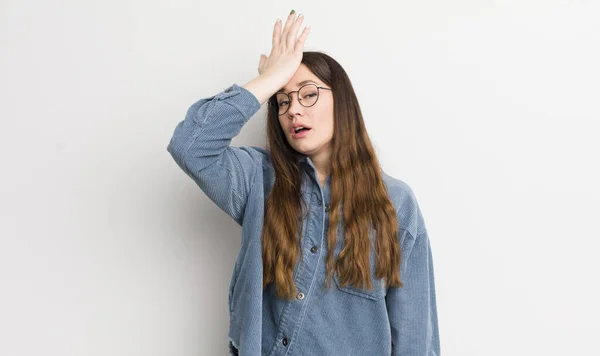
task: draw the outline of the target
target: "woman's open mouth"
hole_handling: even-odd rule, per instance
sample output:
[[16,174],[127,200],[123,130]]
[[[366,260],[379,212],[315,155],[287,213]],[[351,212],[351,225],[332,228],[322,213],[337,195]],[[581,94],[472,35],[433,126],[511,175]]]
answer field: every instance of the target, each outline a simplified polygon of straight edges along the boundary
[[301,138],[307,136],[309,132],[312,129],[308,128],[302,128],[298,131],[293,133],[292,136],[294,138]]

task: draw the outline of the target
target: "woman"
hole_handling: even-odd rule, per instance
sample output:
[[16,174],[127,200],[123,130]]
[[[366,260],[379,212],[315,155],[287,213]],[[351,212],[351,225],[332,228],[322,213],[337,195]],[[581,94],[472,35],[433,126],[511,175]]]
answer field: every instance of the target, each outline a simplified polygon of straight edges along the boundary
[[[210,199],[242,226],[242,244],[231,279],[229,293],[229,354],[242,356],[277,355],[324,355],[331,356],[366,355],[439,356],[440,352],[432,256],[427,231],[413,191],[407,184],[386,174],[381,169],[366,131],[359,105],[347,74],[335,60],[324,53],[302,51],[309,32],[308,26],[297,36],[303,17],[295,17],[293,9],[282,28],[281,20],[275,22],[270,56],[260,55],[259,76],[242,86],[235,84],[213,96],[201,99],[188,109],[185,119],[177,125],[167,149],[177,163],[198,185]],[[268,101],[267,120],[268,149],[253,146],[235,147],[229,145],[242,126]]]

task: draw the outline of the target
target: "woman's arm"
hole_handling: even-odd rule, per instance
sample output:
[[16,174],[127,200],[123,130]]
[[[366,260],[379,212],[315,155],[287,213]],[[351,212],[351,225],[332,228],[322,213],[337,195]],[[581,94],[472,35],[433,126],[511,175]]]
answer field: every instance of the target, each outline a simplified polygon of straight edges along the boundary
[[211,97],[203,98],[194,103],[187,111],[185,119],[178,124],[167,147],[168,151],[182,170],[191,177],[210,199],[241,225],[250,187],[256,170],[263,166],[260,158],[263,153],[254,147],[240,147],[230,146],[232,138],[238,135],[242,127],[260,108],[260,102],[251,92],[237,84],[233,85]]
[[279,20],[275,22],[272,37],[272,49],[269,56],[261,55],[258,68],[259,76],[242,86],[234,85],[211,97],[200,99],[189,108],[185,118],[176,127],[167,149],[177,163],[197,184],[209,198],[241,225],[250,189],[257,169],[262,169],[262,161],[267,151],[256,147],[238,147],[230,146],[231,140],[240,132],[242,127],[260,108],[263,103],[291,80],[298,69],[302,59],[304,43],[309,33],[307,28],[297,37],[298,30],[303,20],[303,16],[296,17],[292,9],[282,30],[282,24]]
[[403,251],[402,255],[406,260],[401,262],[400,278],[404,285],[402,288],[389,288],[386,297],[386,301],[392,336],[392,356],[440,356],[440,346],[433,261],[429,237],[426,230],[421,231],[416,237],[411,236],[409,232],[401,230],[406,234],[402,247]]

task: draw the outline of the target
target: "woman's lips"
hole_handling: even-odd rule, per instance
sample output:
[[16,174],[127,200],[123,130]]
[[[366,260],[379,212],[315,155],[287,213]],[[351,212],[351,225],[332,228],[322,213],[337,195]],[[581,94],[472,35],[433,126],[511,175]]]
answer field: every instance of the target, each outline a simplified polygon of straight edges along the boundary
[[308,134],[312,129],[304,129],[306,130],[302,130],[297,133],[293,133],[292,136],[294,138],[302,138],[307,136]]

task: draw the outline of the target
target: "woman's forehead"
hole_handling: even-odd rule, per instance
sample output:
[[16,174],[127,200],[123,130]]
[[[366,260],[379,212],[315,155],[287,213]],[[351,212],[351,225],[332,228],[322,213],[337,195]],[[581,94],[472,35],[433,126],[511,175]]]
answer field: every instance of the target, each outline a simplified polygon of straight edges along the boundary
[[316,77],[312,76],[303,76],[302,79],[294,83],[295,79],[294,79],[285,87],[279,90],[278,93],[287,92],[292,90],[292,88],[296,88],[296,89],[308,83],[315,83],[321,85],[321,83]]

